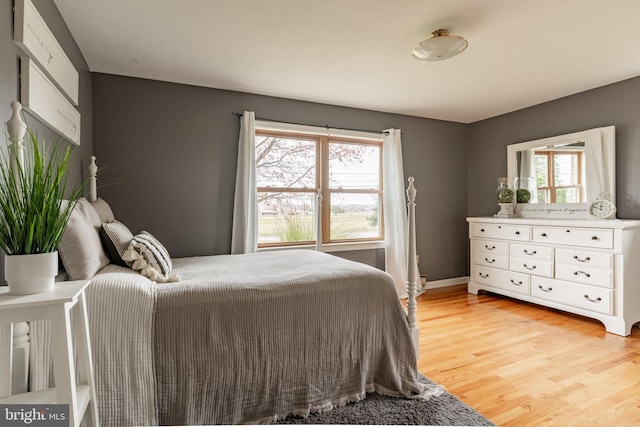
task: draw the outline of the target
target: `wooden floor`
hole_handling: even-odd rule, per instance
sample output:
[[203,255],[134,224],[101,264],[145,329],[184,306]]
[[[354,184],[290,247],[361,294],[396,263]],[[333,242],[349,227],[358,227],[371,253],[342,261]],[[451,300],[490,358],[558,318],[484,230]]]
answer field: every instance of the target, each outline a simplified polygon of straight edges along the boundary
[[427,291],[418,298],[418,319],[420,330],[420,350],[419,371],[435,382],[444,385],[449,392],[500,426],[640,426],[640,330],[636,325],[630,337],[622,337],[607,333],[600,322],[582,317],[491,294],[482,293],[477,296],[467,293],[466,284]]

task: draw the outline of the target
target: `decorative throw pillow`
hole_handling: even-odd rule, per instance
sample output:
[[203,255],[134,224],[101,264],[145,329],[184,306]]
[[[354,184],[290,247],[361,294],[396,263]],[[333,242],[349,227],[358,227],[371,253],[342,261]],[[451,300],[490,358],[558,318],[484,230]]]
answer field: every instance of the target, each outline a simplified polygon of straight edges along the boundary
[[123,266],[130,266],[123,258],[124,253],[125,253],[134,236],[130,230],[122,223],[114,219],[113,222],[103,223],[101,229],[100,236],[103,245],[112,263]]
[[85,198],[81,198],[77,202],[72,212],[58,247],[58,251],[64,267],[70,279],[75,280],[88,279],[92,277],[101,269],[110,262],[102,247],[98,230],[100,223],[99,216],[91,204]]
[[107,202],[100,198],[98,198],[93,202],[91,202],[100,219],[100,223],[107,223],[114,222],[115,218],[112,210]]
[[149,279],[158,282],[176,282],[180,280],[179,274],[171,273],[172,267],[172,263],[167,250],[156,238],[146,231],[143,231],[132,239],[130,244],[123,257],[126,262],[130,264],[132,269],[136,270]]

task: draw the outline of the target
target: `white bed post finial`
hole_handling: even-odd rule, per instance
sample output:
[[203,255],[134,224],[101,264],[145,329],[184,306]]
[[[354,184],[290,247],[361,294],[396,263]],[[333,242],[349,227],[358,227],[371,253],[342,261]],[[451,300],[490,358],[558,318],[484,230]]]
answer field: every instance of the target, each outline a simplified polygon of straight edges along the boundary
[[89,186],[90,184],[89,193],[89,201],[94,202],[97,198],[97,174],[98,168],[95,161],[96,157],[91,155],[90,161],[91,159],[88,169],[89,169],[90,179]]
[[415,216],[415,211],[417,190],[414,186],[414,178],[409,176],[408,180],[409,184],[406,191],[407,197],[409,234],[408,239],[408,263],[407,286],[408,295],[407,308],[408,313],[407,318],[413,341],[417,359],[419,356],[419,330],[417,326],[416,310],[417,308],[416,296],[417,292],[417,284],[416,279],[418,275],[416,263],[416,239]]
[[[24,163],[24,146],[23,142],[27,127],[25,123],[20,116],[20,112],[22,108],[21,103],[14,101],[9,105],[13,110],[12,116],[6,123],[7,132],[10,142],[9,148],[12,150],[15,155],[10,156],[11,166],[14,174],[18,174],[19,170],[18,163],[21,167]],[[18,164],[15,163],[17,159]]]

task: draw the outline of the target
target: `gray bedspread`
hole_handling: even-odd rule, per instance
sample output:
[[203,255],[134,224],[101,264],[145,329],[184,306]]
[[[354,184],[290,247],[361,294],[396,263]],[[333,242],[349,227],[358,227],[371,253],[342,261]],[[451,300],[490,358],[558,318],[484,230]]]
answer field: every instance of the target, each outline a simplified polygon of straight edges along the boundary
[[109,426],[167,424],[174,425],[264,423],[293,414],[307,414],[362,399],[369,392],[425,399],[442,392],[441,387],[424,385],[418,381],[415,356],[405,315],[389,275],[374,268],[322,253],[303,250],[174,259],[174,270],[183,278],[180,283],[156,284],[130,270],[108,265],[93,280],[88,293],[90,323],[101,425]]

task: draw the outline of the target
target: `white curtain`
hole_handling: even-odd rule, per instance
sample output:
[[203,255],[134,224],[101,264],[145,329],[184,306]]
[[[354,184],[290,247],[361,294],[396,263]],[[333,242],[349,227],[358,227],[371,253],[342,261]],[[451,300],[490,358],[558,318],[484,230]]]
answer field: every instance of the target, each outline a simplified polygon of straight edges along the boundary
[[234,203],[231,254],[251,253],[257,251],[257,224],[258,220],[257,211],[257,200],[255,158],[255,116],[254,112],[245,111],[241,117],[236,180]]
[[[398,295],[402,298],[407,298],[408,244],[408,224],[401,142],[401,131],[397,129],[386,129],[383,135],[383,198],[385,241],[385,269],[393,277]],[[419,272],[415,279],[420,290]],[[418,271],[416,263],[416,272]]]
[[585,145],[585,171],[587,186],[586,202],[590,203],[597,199],[600,194],[604,192],[608,193],[612,201],[614,201],[615,195],[613,191],[615,178],[613,174],[609,173],[605,170],[605,165],[610,164],[610,159],[607,158],[608,154],[603,139],[604,137],[601,128],[588,130]]

